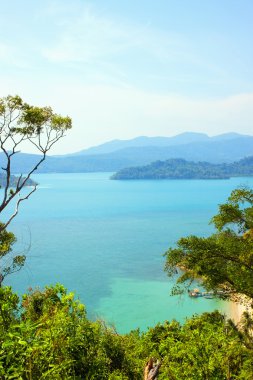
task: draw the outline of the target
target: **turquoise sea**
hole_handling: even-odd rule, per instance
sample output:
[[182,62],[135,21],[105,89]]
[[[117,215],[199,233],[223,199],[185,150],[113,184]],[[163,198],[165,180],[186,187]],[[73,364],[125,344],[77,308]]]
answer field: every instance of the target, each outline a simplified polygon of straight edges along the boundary
[[175,297],[169,295],[174,280],[168,278],[163,271],[164,261],[163,254],[169,247],[174,246],[178,238],[192,234],[207,236],[214,228],[207,223],[217,211],[217,204],[224,202],[232,190],[240,185],[247,185],[253,187],[253,178],[235,178],[228,180],[171,180],[113,181],[108,179],[112,173],[83,173],[79,174],[42,174],[32,177],[40,183],[36,193],[28,200],[23,202],[18,216],[9,228],[18,236],[16,252],[25,252],[27,256],[25,267],[19,272],[6,279],[5,283],[13,286],[14,290],[23,293],[30,287],[43,286],[47,284],[63,283],[71,291],[75,291],[76,295],[86,306],[90,318],[101,318],[115,325],[119,332],[127,332],[139,326],[142,330],[159,322],[175,318],[181,321],[196,313],[218,309],[225,311],[229,308],[226,303],[215,300],[191,299],[187,296]]

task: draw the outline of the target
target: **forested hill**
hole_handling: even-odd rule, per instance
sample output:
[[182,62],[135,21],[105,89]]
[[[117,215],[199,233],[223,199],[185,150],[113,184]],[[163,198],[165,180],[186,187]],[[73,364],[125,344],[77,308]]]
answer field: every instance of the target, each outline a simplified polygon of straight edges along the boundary
[[145,166],[133,167],[123,169],[114,174],[111,179],[121,180],[140,179],[226,179],[237,176],[253,176],[253,156],[252,156],[230,164],[222,163],[224,164],[213,164],[206,162],[197,162],[187,161],[183,159],[171,159],[164,161],[157,161]]

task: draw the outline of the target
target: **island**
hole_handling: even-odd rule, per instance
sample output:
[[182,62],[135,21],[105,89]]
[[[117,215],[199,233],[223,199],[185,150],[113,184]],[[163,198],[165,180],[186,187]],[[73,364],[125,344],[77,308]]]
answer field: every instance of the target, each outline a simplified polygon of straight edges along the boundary
[[175,159],[171,159],[164,161],[156,161],[148,165],[125,168],[117,172],[111,176],[111,179],[116,180],[154,179],[228,179],[232,177],[245,176],[253,176],[253,156],[231,163],[214,164],[207,162],[199,162],[187,161],[181,158]]
[[[18,182],[19,176],[10,175],[10,183],[9,187],[13,187],[12,188],[16,187]],[[0,188],[4,188],[6,185],[6,174],[2,172],[1,174],[0,172]],[[25,184],[24,186],[36,186],[37,184],[38,183],[31,179],[28,179]]]

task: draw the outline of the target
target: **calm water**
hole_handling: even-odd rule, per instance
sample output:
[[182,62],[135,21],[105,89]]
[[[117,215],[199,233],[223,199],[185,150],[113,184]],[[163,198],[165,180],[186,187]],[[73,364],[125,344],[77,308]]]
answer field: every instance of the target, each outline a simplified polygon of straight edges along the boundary
[[142,330],[158,322],[175,318],[181,321],[193,314],[218,308],[224,311],[228,305],[214,300],[196,300],[186,297],[173,297],[169,295],[172,283],[163,272],[164,259],[162,255],[168,247],[173,246],[179,237],[194,233],[200,236],[205,236],[212,232],[212,226],[208,225],[209,220],[217,212],[217,204],[223,202],[234,188],[243,184],[253,187],[253,178],[236,178],[229,180],[207,180],[113,181],[109,180],[110,173],[83,174],[41,174],[34,177],[41,185],[28,201],[23,202],[18,216],[10,228],[18,237],[17,251],[25,251],[27,255],[26,265],[22,271],[9,277],[5,283],[11,284],[17,292],[25,292],[27,288],[62,282],[70,291],[75,291],[78,297],[85,303],[90,317],[100,317],[114,324],[119,332],[126,332],[139,326]]

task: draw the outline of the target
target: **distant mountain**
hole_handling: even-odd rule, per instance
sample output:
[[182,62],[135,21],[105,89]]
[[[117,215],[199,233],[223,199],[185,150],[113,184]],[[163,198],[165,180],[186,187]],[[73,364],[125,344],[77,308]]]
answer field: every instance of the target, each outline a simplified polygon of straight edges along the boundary
[[[99,155],[97,156],[89,156],[85,157],[73,156],[59,156],[61,157],[48,156],[46,159],[39,167],[36,171],[36,173],[62,173],[85,172],[97,172],[116,171],[126,166],[134,165],[134,161],[125,159],[112,159],[106,155]],[[40,160],[41,156],[23,153],[18,153],[13,157],[12,164],[12,173],[27,173],[30,169],[33,166]],[[5,157],[1,152],[0,155],[0,162],[4,161]]]
[[206,162],[194,162],[181,159],[172,159],[164,161],[157,161],[145,166],[126,168],[121,170],[113,175],[110,179],[119,180],[165,179],[226,179],[237,176],[253,176],[253,156],[236,162],[228,164],[213,164]]
[[93,155],[110,153],[127,148],[136,147],[140,147],[155,146],[159,147],[166,146],[179,145],[186,144],[194,142],[202,141],[206,141],[210,138],[206,134],[200,133],[187,132],[171,137],[149,137],[143,136],[137,137],[133,139],[127,140],[113,140],[105,143],[98,146],[89,148],[73,154],[71,155]]
[[227,133],[211,137],[212,138],[208,138],[211,139],[212,141],[223,140],[229,140],[238,138],[243,137],[251,137],[253,136],[246,135],[242,135],[238,133],[230,132],[232,133]]
[[[56,156],[48,156],[36,172],[45,172],[114,172],[126,167],[146,165],[158,160],[167,160],[171,158],[181,158],[193,162],[206,161],[212,163],[234,162],[248,156],[253,156],[253,136],[249,136],[231,133],[213,137],[211,138],[204,134],[186,133],[172,138],[166,138],[160,137],[154,138],[140,137],[135,139],[122,142],[114,142],[107,143],[102,146],[91,148],[101,152],[104,149],[113,149],[111,145],[114,145],[115,150],[108,153],[92,154],[79,154]],[[40,156],[22,153],[18,153],[13,157],[12,168],[12,173],[25,173],[38,161]],[[0,167],[4,165],[5,156],[0,153]],[[115,149],[123,144],[138,144],[135,146],[126,146],[125,148]],[[159,145],[144,145],[150,143]]]
[[76,153],[71,154],[71,156],[82,155],[94,155],[111,153],[120,150],[135,147],[165,147],[183,145],[194,143],[205,142],[209,142],[225,140],[231,140],[236,138],[245,137],[253,137],[236,133],[229,133],[218,135],[219,136],[210,137],[206,134],[202,133],[186,132],[172,137],[149,137],[143,136],[137,137],[133,139],[127,140],[113,140],[97,146],[86,149]]
[[187,160],[198,161],[204,160],[210,162],[216,163],[227,162],[232,162],[253,154],[253,136],[247,137],[240,137],[232,139],[220,139],[216,141],[211,140],[209,141],[203,141],[171,146],[157,146],[133,147],[122,149],[106,155],[114,160],[123,159],[134,162],[134,166],[140,165],[137,162],[142,162],[145,164],[149,163],[155,160],[165,160],[171,158],[183,158]]

